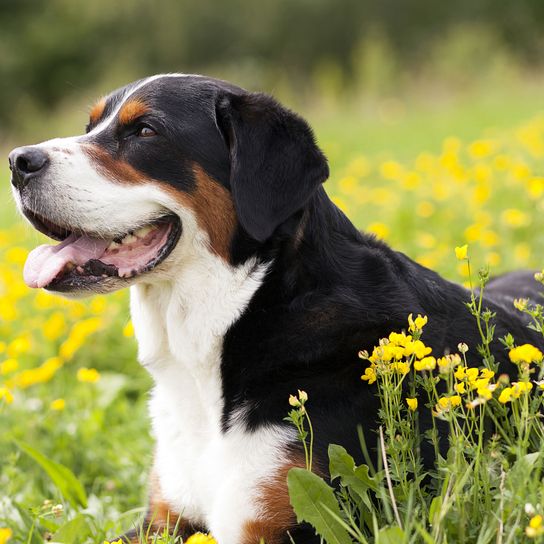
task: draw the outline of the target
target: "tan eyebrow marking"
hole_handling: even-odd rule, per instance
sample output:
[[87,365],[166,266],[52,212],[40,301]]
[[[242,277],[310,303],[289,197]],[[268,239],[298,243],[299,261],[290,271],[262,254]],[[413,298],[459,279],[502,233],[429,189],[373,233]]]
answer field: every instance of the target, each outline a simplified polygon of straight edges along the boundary
[[103,113],[106,105],[106,98],[101,98],[93,105],[89,113],[91,123],[95,123],[99,120]]
[[139,99],[134,99],[126,102],[121,108],[119,112],[118,116],[120,123],[125,125],[129,124],[141,116],[148,112],[149,112],[150,108],[146,103]]

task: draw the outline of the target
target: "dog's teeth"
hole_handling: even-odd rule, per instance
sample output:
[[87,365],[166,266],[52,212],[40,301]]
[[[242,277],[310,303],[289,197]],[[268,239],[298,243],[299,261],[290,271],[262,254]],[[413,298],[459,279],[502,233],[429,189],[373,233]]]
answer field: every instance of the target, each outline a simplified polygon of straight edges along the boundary
[[133,235],[129,234],[123,238],[121,242],[121,244],[126,245],[135,243],[138,239]]
[[122,245],[114,241],[112,241],[108,247],[107,250],[111,250],[119,248]]
[[81,274],[84,273],[84,270],[82,266],[78,266],[76,269],[77,272]]
[[153,227],[148,225],[148,226],[143,227],[136,231],[134,234],[137,238],[143,238],[153,230]]
[[65,270],[69,272],[73,270],[75,268],[75,264],[71,262],[70,262],[65,265]]

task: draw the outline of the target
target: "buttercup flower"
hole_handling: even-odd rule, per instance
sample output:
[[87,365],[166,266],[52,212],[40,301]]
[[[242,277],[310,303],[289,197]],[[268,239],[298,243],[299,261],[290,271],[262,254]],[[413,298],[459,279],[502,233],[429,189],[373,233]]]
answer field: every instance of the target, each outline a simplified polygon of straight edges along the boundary
[[100,378],[100,374],[96,369],[92,368],[91,369],[85,368],[80,368],[77,373],[77,377],[78,381],[86,383],[94,383],[98,382]]
[[0,544],[6,544],[10,539],[12,536],[12,530],[9,528],[0,528]]
[[455,250],[455,254],[457,259],[459,260],[463,260],[467,259],[468,250],[468,246],[466,243],[465,245],[456,247]]
[[4,387],[0,387],[0,404],[3,400],[6,404],[11,404],[13,401],[13,396],[11,392],[8,388]]
[[61,398],[53,400],[50,404],[50,406],[51,410],[56,411],[60,411],[64,410],[65,406],[65,400]]
[[415,411],[417,409],[418,405],[418,399],[416,398],[406,398],[406,402],[408,406],[408,407],[411,411]]

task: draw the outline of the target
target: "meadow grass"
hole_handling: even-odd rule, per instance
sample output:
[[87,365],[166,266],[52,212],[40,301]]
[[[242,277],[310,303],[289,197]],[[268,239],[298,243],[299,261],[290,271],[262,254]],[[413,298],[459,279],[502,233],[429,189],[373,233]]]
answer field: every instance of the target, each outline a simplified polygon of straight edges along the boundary
[[[28,250],[43,239],[18,221],[5,188],[0,228],[0,543],[97,543],[138,525],[145,502],[146,470],[151,461],[153,448],[146,411],[146,397],[152,381],[136,361],[136,350],[129,319],[126,292],[85,301],[66,301],[43,292],[32,292],[22,284],[21,269]],[[455,258],[454,247],[468,243],[474,269],[488,262],[493,273],[523,267],[543,268],[544,242],[544,114],[537,96],[530,91],[506,106],[501,97],[473,96],[440,110],[420,104],[385,103],[382,117],[369,114],[363,119],[349,108],[312,114],[318,139],[330,157],[332,176],[326,187],[336,202],[359,227],[373,232],[416,260],[456,281],[467,282],[467,264]],[[436,491],[434,498],[414,496],[417,482],[397,481],[409,462],[401,456],[388,481],[383,469],[373,474],[351,467],[366,485],[362,498],[355,500],[345,467],[350,466],[349,453],[333,449],[337,476],[346,484],[330,506],[340,517],[350,540],[365,542],[518,542],[528,537],[525,530],[532,518],[542,514],[539,465],[536,459],[503,469],[517,481],[509,489],[500,469],[481,480],[482,502],[461,513],[450,505],[463,500],[470,465],[457,458],[456,479]],[[508,523],[501,525],[496,514],[503,490],[508,506]],[[403,421],[383,420],[385,445],[392,432]],[[482,524],[460,535],[462,520],[469,523],[473,514]],[[399,399],[404,417],[412,417],[405,399]],[[472,479],[470,499],[477,500]],[[361,375],[368,364],[361,360]],[[292,408],[286,399],[286,415]]]

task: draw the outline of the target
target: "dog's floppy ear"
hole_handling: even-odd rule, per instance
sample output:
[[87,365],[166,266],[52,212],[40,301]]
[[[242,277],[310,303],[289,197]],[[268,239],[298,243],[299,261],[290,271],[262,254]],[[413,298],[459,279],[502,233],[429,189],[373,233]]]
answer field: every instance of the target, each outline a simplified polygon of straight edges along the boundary
[[269,238],[278,226],[303,207],[321,183],[327,179],[329,172],[326,158],[317,146],[311,129],[302,118],[283,107],[269,96],[258,93],[230,94],[219,97],[216,104],[216,115],[217,123],[229,147],[231,164],[230,186],[240,223],[253,238],[262,242]]

